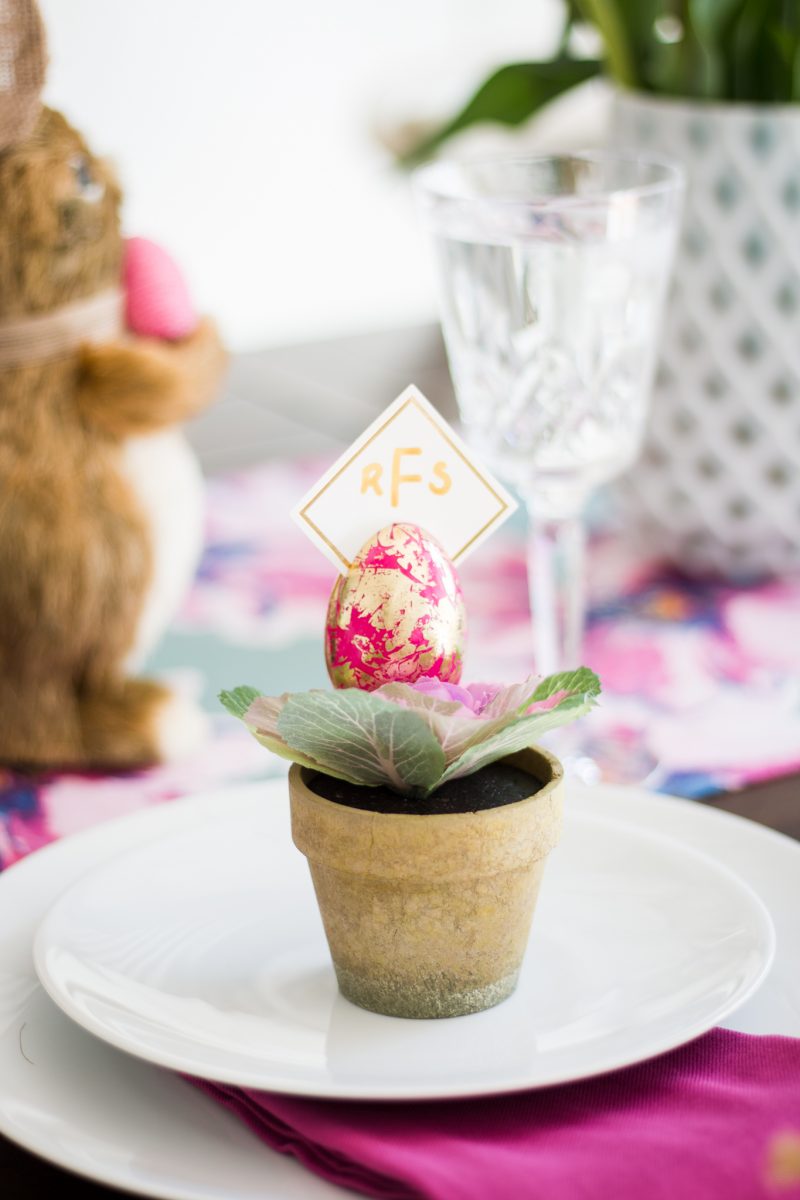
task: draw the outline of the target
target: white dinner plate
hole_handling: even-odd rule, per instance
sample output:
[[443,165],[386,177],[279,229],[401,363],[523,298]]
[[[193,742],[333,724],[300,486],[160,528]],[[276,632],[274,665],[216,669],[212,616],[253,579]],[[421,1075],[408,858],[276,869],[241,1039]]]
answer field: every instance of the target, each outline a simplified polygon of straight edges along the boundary
[[[259,803],[274,802],[273,785],[254,784],[151,809],[93,829],[41,850],[0,877],[0,1132],[43,1158],[90,1178],[143,1195],[171,1200],[321,1200],[343,1194],[288,1159],[266,1149],[239,1121],[177,1077],[111,1048],[67,1019],[38,986],[32,964],[32,940],[38,924],[62,891],[114,855],[196,825],[197,819],[226,810],[235,822]],[[642,790],[608,786],[585,790],[573,784],[569,798],[571,811],[600,814],[668,834],[713,854],[752,885],[766,901],[777,931],[777,950],[772,970],[761,988],[724,1025],[749,1033],[800,1036],[800,962],[794,948],[800,943],[800,844],[758,826],[691,802],[666,798]]]
[[339,995],[305,858],[292,845],[284,784],[235,819],[226,811],[105,865],[69,890],[52,908],[35,938],[34,959],[39,978],[53,1000],[78,1024],[112,1045],[161,1066],[204,1078],[263,1090],[331,1098],[394,1100],[473,1096],[540,1087],[595,1075],[649,1058],[695,1037],[723,1020],[760,985],[773,959],[774,933],[768,911],[750,887],[712,858],[661,834],[595,814],[568,812],[560,846],[550,855],[529,948],[515,995],[487,1012],[449,1020],[421,1021],[385,1017],[360,1009]]

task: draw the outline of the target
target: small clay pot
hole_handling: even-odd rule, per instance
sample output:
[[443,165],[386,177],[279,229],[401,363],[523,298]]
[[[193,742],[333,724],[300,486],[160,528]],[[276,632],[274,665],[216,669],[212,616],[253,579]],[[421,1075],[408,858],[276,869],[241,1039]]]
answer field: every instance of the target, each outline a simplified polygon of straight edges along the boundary
[[289,773],[293,842],[307,858],[341,993],[356,1005],[387,1015],[415,1018],[451,1017],[487,1009],[511,995],[516,985],[547,855],[560,838],[564,771],[556,757],[537,747],[508,757],[505,761],[529,773],[542,786],[530,798],[477,812],[434,814],[379,813],[352,808],[320,797],[307,787],[311,772],[294,764]]

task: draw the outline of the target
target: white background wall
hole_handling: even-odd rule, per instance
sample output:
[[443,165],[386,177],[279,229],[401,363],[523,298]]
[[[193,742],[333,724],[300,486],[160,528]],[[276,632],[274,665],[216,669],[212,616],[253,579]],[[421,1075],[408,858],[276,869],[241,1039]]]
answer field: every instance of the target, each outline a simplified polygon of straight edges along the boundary
[[375,127],[413,117],[447,115],[489,70],[505,62],[545,54],[552,45],[560,22],[560,0],[405,0],[401,5],[363,0],[39,0],[49,31],[51,63],[46,97],[85,131],[94,148],[115,158],[126,188],[126,228],[164,242],[184,267],[199,305],[217,315],[232,346],[248,348],[428,319],[435,311],[426,247],[414,220],[406,178],[397,172],[375,136]]

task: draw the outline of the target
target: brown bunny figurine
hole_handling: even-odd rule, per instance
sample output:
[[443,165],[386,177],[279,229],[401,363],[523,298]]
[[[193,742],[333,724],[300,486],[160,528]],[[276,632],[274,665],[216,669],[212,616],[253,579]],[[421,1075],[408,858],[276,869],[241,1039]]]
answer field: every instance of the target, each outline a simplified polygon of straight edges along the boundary
[[120,191],[112,173],[60,114],[40,106],[38,96],[44,70],[44,42],[39,17],[32,0],[8,0],[0,17],[0,43],[4,64],[12,62],[12,85],[0,87],[0,763],[39,766],[89,765],[126,767],[154,762],[187,750],[202,726],[200,713],[159,684],[126,674],[162,633],[195,569],[201,538],[201,493],[198,466],[175,427],[208,404],[221,376],[225,354],[212,324],[202,320],[189,335],[173,341],[136,337],[123,329],[122,269],[124,246],[119,223]]

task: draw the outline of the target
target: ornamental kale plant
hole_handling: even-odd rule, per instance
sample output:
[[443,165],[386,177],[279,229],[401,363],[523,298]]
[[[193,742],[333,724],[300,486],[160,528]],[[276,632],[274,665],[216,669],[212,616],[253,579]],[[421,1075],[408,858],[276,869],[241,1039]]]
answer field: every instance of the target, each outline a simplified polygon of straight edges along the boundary
[[359,786],[383,786],[412,798],[425,798],[449,780],[468,775],[505,756],[531,746],[543,733],[585,714],[593,707],[600,692],[600,681],[590,669],[583,668],[509,686],[476,684],[465,687],[423,678],[414,684],[390,683],[370,692],[354,688],[309,691],[273,697],[262,696],[255,688],[243,686],[219,695],[224,708],[242,720],[257,741],[281,757]]

